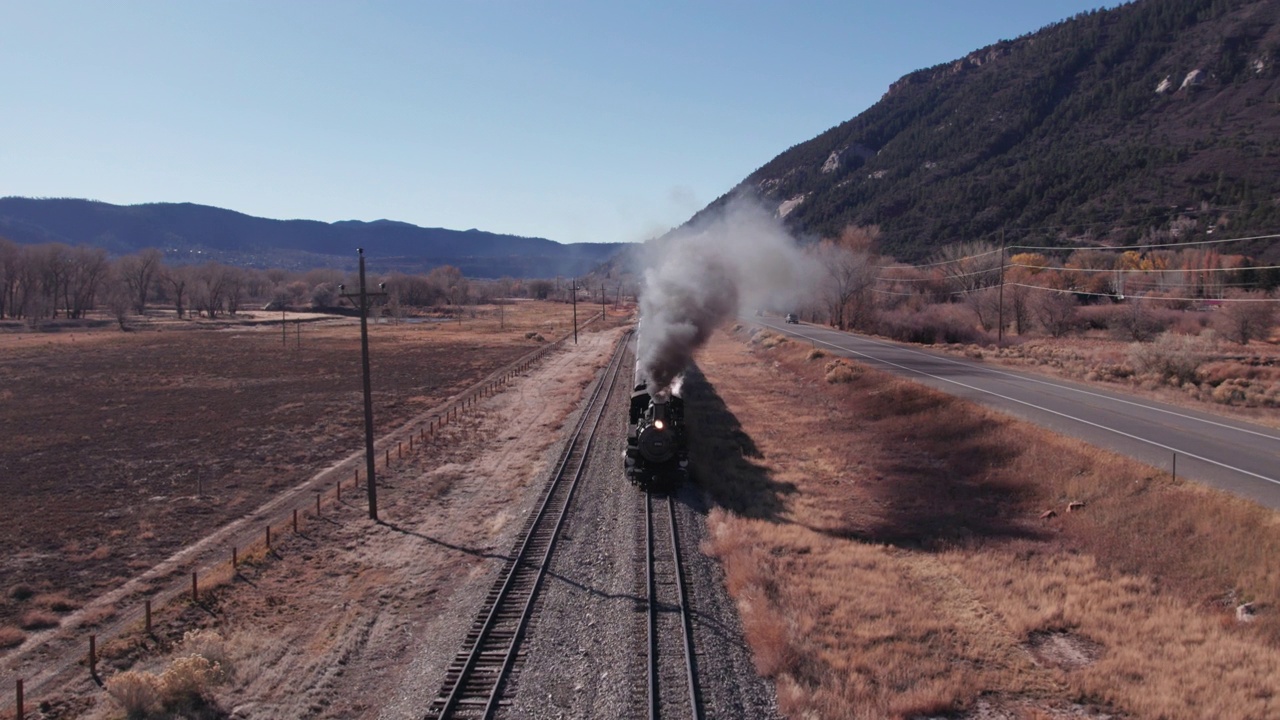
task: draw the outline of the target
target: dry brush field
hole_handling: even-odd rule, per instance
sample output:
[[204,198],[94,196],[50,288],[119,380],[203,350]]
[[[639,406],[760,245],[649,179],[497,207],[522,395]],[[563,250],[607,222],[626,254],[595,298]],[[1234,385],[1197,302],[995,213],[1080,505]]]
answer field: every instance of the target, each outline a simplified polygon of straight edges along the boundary
[[[361,449],[363,436],[358,322],[344,319],[305,324],[297,337],[292,322],[284,345],[279,324],[170,322],[151,324],[149,330],[125,333],[114,330],[0,333],[0,486],[5,508],[0,540],[7,549],[0,562],[0,646],[10,647],[99,595],[338,460]],[[571,329],[570,306],[530,302],[507,307],[503,315],[481,312],[460,322],[370,326],[375,423],[379,434],[434,406],[498,368]]]
[[1272,717],[1280,716],[1280,572],[1273,561],[1280,549],[1280,523],[1274,513],[1217,492],[1169,479],[1167,474],[1047,433],[946,396],[764,333],[742,332],[718,335],[698,360],[707,383],[691,383],[688,407],[695,472],[722,507],[711,514],[708,550],[722,561],[760,671],[777,681],[780,708],[793,717],[851,718]]

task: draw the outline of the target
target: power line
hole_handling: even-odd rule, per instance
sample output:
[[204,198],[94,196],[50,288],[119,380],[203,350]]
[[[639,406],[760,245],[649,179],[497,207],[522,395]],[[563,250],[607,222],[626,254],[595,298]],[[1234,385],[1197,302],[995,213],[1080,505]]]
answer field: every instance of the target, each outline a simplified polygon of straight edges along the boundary
[[1280,266],[1261,266],[1220,268],[1166,268],[1162,269],[1100,268],[1073,268],[1049,266],[1043,266],[1011,263],[1006,267],[1018,267],[1030,269],[1049,270],[1056,270],[1065,272],[1078,273],[1103,272],[1108,273],[1170,273],[1183,272],[1187,273],[1206,272],[1240,272],[1250,270],[1263,270],[1280,269]]
[[1105,293],[1089,292],[1018,283],[1005,283],[1008,285],[1052,292],[1113,298],[1119,297],[1126,299],[1167,301],[1208,302],[1263,302],[1280,303],[1280,298],[1271,297],[1229,298],[1175,297],[1166,296],[1150,297],[1143,295],[1125,295],[1118,293]]
[[1103,252],[1110,251],[1128,252],[1138,250],[1147,250],[1161,248],[1184,248],[1192,246],[1263,240],[1280,238],[1280,234],[1265,235],[1237,238],[1228,238],[1177,243],[1157,244],[1148,244],[1125,247],[1107,247],[1103,246],[1087,248],[1072,248],[1041,246],[1011,245],[1007,247],[1011,249],[1058,251],[1090,250]]

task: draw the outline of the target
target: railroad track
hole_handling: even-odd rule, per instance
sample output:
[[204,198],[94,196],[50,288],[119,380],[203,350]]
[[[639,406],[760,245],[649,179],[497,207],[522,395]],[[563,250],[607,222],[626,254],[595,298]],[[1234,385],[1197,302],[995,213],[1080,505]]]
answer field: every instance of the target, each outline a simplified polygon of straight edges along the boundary
[[[673,498],[668,494],[645,493],[647,577],[648,637],[648,719],[683,717],[698,719],[702,718],[697,680],[696,656],[693,649],[690,611],[684,586],[684,574]],[[660,508],[655,512],[655,504],[665,507],[665,512]]]
[[524,528],[511,555],[477,615],[460,651],[448,668],[443,686],[424,716],[430,720],[449,718],[491,718],[497,713],[520,658],[522,641],[533,615],[536,599],[579,480],[583,474],[587,457],[622,365],[622,360],[627,343],[625,338],[617,347],[609,365],[598,379],[572,433],[555,471],[547,485],[538,508]]

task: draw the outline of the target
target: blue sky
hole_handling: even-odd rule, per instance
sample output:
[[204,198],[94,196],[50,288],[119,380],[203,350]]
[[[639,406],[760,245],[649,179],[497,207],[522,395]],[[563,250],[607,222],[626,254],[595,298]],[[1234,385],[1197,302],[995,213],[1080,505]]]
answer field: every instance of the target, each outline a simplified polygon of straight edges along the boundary
[[540,236],[563,242],[639,241],[679,224],[780,152],[866,110],[899,77],[1090,9],[1117,4],[1098,0],[921,0],[821,2],[575,2],[515,0],[464,2],[0,1],[0,196],[83,197],[114,203],[195,202],[271,218],[398,220],[420,225]]

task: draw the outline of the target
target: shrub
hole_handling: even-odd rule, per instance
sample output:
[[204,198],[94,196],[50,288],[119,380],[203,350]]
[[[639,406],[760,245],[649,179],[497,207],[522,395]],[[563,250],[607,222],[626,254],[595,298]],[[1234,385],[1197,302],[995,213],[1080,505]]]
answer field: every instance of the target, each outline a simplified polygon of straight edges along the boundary
[[25,639],[26,635],[21,629],[11,626],[4,626],[0,628],[0,649],[5,649],[15,647],[21,644]]
[[153,673],[139,671],[124,671],[110,678],[105,682],[105,690],[125,711],[128,718],[143,718],[160,710],[160,681]]
[[989,340],[988,336],[976,328],[961,307],[952,305],[928,305],[918,311],[903,309],[883,313],[879,319],[876,330],[880,334],[900,341],[924,344],[952,344],[979,343]]
[[1107,326],[1117,337],[1141,342],[1146,341],[1169,329],[1177,317],[1177,312],[1156,306],[1154,301],[1138,298],[1131,298],[1120,304],[1111,306],[1107,315]]
[[820,349],[814,348],[808,352],[806,356],[806,360],[811,361],[825,357],[826,357],[826,353]]
[[1248,398],[1249,380],[1231,379],[1213,389],[1213,402],[1219,402],[1223,405],[1241,405]]
[[47,611],[41,610],[31,610],[23,615],[20,622],[20,627],[25,630],[38,630],[56,627],[60,624],[60,620],[58,616]]
[[64,594],[58,593],[56,594],[44,594],[37,596],[32,599],[32,603],[43,607],[51,611],[59,613],[67,613],[77,609],[81,606],[72,600]]
[[1130,347],[1130,360],[1137,373],[1154,375],[1163,381],[1175,381],[1179,384],[1195,381],[1197,371],[1207,358],[1212,338],[1208,336],[1197,337],[1165,333],[1150,343],[1136,343]]
[[1256,291],[1247,292],[1231,291],[1227,293],[1228,301],[1215,311],[1212,322],[1216,331],[1230,341],[1247,345],[1251,339],[1267,339],[1275,323],[1275,308],[1272,301],[1263,293]]
[[24,583],[18,583],[11,587],[7,596],[16,601],[24,601],[34,596],[35,592],[34,588]]
[[167,710],[178,710],[203,706],[207,703],[211,686],[220,682],[225,678],[222,669],[218,664],[198,655],[189,655],[175,659],[159,678],[160,699]]
[[231,669],[227,644],[222,635],[215,631],[204,629],[198,629],[184,633],[181,643],[181,653],[200,656],[219,666],[224,673],[228,673]]
[[828,363],[825,368],[825,376],[826,382],[833,384],[842,383],[849,383],[861,377],[862,373],[861,369],[842,359],[837,359]]

